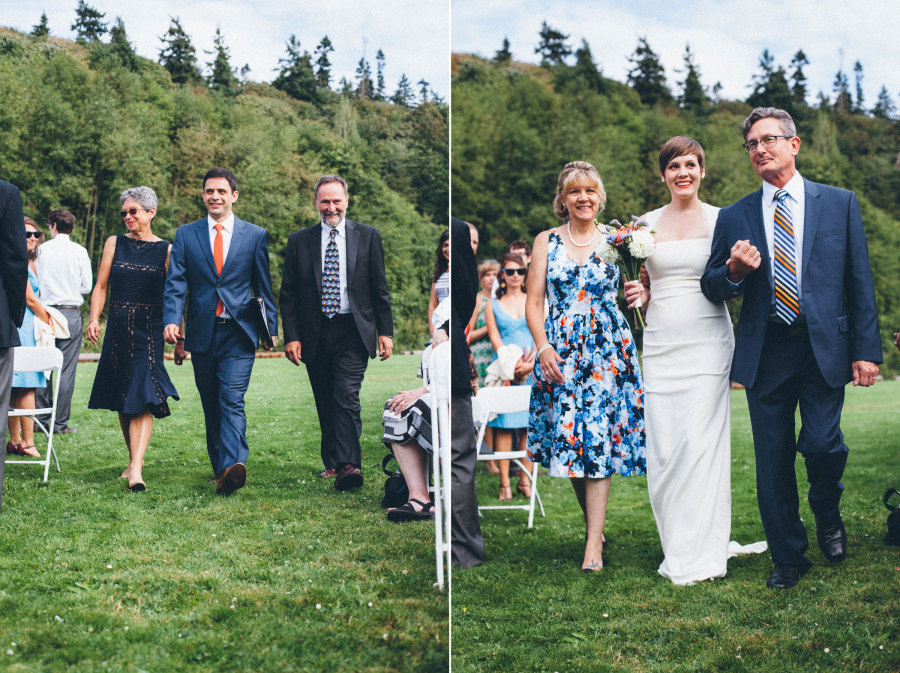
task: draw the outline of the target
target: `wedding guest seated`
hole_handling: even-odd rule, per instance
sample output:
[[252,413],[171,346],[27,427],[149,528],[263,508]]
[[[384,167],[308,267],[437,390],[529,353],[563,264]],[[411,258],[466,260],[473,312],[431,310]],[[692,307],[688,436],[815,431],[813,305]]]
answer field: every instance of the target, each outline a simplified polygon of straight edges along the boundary
[[[18,329],[19,338],[22,346],[35,346],[35,336],[34,321],[36,317],[46,323],[50,323],[50,317],[38,298],[39,287],[35,264],[39,247],[45,237],[32,218],[24,217],[24,232],[28,253],[28,281],[26,285],[26,310],[22,325]],[[35,409],[35,389],[46,387],[46,379],[43,372],[21,372],[13,374],[10,398],[10,406],[19,409]],[[8,424],[10,439],[7,445],[7,452],[24,456],[41,457],[35,446],[33,434],[34,421],[27,417],[9,417]]]
[[[426,456],[434,452],[431,442],[431,397],[428,387],[424,385],[418,388],[399,392],[386,403],[383,418],[384,433],[383,442],[393,454],[406,481],[409,493],[409,501],[398,508],[387,509],[387,520],[394,522],[429,520],[434,519],[434,504],[429,495],[426,473]],[[419,376],[424,378],[431,351],[430,345],[423,353]]]

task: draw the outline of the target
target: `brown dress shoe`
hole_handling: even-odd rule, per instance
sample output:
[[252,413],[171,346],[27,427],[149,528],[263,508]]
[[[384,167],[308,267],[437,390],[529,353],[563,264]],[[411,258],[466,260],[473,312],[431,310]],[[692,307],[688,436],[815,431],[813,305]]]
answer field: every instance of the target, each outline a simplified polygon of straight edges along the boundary
[[216,489],[216,493],[226,495],[232,493],[245,485],[246,479],[246,468],[244,464],[240,463],[237,463],[225,469],[218,481]]
[[316,476],[319,478],[330,478],[335,477],[337,473],[334,468],[327,468],[321,472]]
[[345,491],[357,487],[361,487],[363,483],[363,479],[360,468],[354,466],[346,463],[337,473],[334,486],[338,491]]

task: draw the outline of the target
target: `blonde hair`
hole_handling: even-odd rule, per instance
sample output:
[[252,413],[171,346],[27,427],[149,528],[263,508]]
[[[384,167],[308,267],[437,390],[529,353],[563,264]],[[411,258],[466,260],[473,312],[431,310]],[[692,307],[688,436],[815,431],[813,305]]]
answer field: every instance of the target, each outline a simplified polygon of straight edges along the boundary
[[605,208],[606,200],[606,193],[599,173],[593,165],[584,161],[574,161],[566,164],[558,178],[556,196],[553,203],[556,216],[564,221],[568,221],[569,217],[564,201],[564,194],[574,185],[581,185],[588,184],[596,187],[600,198],[600,212]]
[[499,275],[500,267],[500,263],[496,260],[486,260],[477,265],[477,270],[479,283],[487,273],[493,272]]

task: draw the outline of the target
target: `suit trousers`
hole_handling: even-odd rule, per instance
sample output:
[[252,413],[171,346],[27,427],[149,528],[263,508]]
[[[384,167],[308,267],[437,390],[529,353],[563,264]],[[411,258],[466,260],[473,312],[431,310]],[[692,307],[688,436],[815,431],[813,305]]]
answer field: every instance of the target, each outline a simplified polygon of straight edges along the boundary
[[191,352],[191,358],[195,381],[199,393],[204,414],[208,455],[215,474],[219,475],[227,468],[239,462],[246,464],[250,452],[246,436],[246,418],[244,408],[244,397],[249,385],[255,354],[255,350],[242,329],[234,320],[215,324],[210,350],[202,353]]
[[361,408],[359,395],[369,357],[351,314],[338,314],[329,319],[321,313],[321,328],[317,352],[312,360],[305,363],[315,399],[321,434],[320,454],[325,469],[338,469],[346,464],[361,467]]
[[[58,382],[59,388],[56,417],[54,432],[60,431],[68,426],[70,417],[72,400],[75,384],[76,368],[81,349],[82,339],[82,317],[80,309],[59,308],[60,313],[67,319],[70,338],[66,339],[57,339],[54,344],[63,352],[63,363]],[[36,408],[48,408],[52,406],[52,393],[51,382],[49,379],[46,387],[36,389]],[[40,417],[45,424],[49,421],[49,414]]]
[[[790,328],[777,321],[769,322],[754,386],[746,390],[756,455],[757,493],[762,521],[774,563],[808,567],[810,562],[805,555],[808,545],[806,530],[800,517],[795,462],[797,452],[804,456],[809,488],[808,499],[811,510],[816,516],[830,518],[837,514],[843,487],[841,481],[848,453],[839,425],[844,397],[844,388],[832,388],[825,382],[811,347],[805,327]],[[798,437],[795,431],[795,414],[799,404],[801,427]]]
[[469,567],[479,565],[484,561],[484,543],[480,526],[475,483],[475,473],[476,461],[474,424],[472,420],[472,398],[470,393],[453,393],[451,399],[452,434],[451,439],[451,562],[458,567]]
[[[7,426],[12,377],[14,369],[14,348],[8,348],[4,349],[0,349],[0,421],[2,421],[2,428],[5,430]],[[0,507],[2,507],[2,493],[6,456],[5,448],[0,459]]]

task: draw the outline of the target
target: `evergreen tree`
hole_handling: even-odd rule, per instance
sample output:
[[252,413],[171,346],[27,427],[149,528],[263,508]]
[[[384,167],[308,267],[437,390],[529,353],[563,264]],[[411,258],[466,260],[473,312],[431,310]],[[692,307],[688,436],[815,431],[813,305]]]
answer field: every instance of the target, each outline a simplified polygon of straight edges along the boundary
[[39,23],[33,27],[31,35],[38,38],[45,37],[49,36],[49,29],[48,20],[46,12],[42,12],[42,14]]
[[577,49],[575,53],[576,61],[574,68],[574,73],[578,78],[582,79],[589,88],[599,93],[603,93],[604,89],[603,79],[594,62],[589,45],[584,38],[581,47]]
[[356,97],[362,100],[372,100],[374,91],[373,83],[371,77],[371,69],[370,65],[365,59],[365,57],[361,57],[356,70],[356,79],[357,83],[355,91]]
[[801,48],[794,56],[791,62],[792,73],[790,77],[792,82],[791,91],[792,98],[795,104],[805,104],[807,92],[806,83],[807,79],[803,71],[803,67],[810,64],[805,54]]
[[376,69],[377,73],[376,78],[376,83],[375,96],[376,100],[385,100],[385,81],[384,76],[385,56],[380,47],[376,55]]
[[76,9],[76,20],[71,26],[71,30],[76,31],[76,42],[97,42],[107,31],[107,24],[101,20],[106,15],[97,9],[85,3],[85,0],[80,0]]
[[860,62],[856,61],[854,65],[855,87],[856,93],[855,112],[864,113],[864,98],[862,86],[863,72],[863,68]]
[[633,66],[627,76],[627,82],[638,94],[642,102],[647,105],[651,105],[671,103],[673,99],[667,85],[663,67],[660,62],[658,55],[652,50],[647,41],[646,37],[640,37],[634,53],[628,60]]
[[544,66],[563,64],[565,58],[571,54],[573,50],[565,43],[569,36],[551,27],[544,21],[539,33],[540,41],[538,45],[535,49],[535,53],[541,55],[541,65]]
[[721,99],[721,92],[724,87],[719,80],[713,86],[711,91],[712,95],[712,99],[714,103],[718,103]]
[[286,44],[286,57],[279,59],[280,71],[271,84],[292,97],[301,100],[315,103],[319,102],[318,85],[310,54],[306,51],[301,51],[301,44],[293,33]]
[[878,95],[877,101],[872,110],[872,114],[876,117],[884,119],[889,119],[893,118],[896,111],[896,107],[885,86],[883,85]]
[[339,83],[339,90],[341,94],[346,95],[355,95],[355,90],[353,84],[346,77],[342,77]]
[[237,85],[237,79],[233,70],[230,64],[230,53],[224,42],[224,38],[219,27],[217,27],[214,39],[214,50],[205,52],[214,56],[214,60],[206,64],[210,69],[210,73],[206,80],[208,86],[215,91],[225,92],[232,91]]
[[505,35],[501,49],[496,52],[493,60],[498,63],[507,63],[511,61],[512,57],[510,49],[510,44],[508,39]]
[[116,22],[110,30],[110,41],[109,46],[110,52],[121,62],[123,66],[133,71],[136,66],[136,54],[132,46],[128,40],[123,20],[119,17],[116,17]]
[[849,85],[847,76],[841,69],[836,73],[832,91],[835,93],[834,109],[840,113],[846,113],[852,111],[852,100],[849,91]]
[[334,51],[332,44],[327,35],[324,36],[315,50],[317,56],[316,61],[317,70],[316,71],[316,79],[318,87],[327,89],[330,85],[331,71],[331,64],[328,55]]
[[694,60],[694,55],[687,44],[683,58],[684,64],[685,79],[679,83],[682,88],[682,93],[679,99],[679,103],[682,108],[696,112],[704,107],[707,102],[707,98],[705,90],[700,81],[699,69]]
[[773,55],[765,48],[759,60],[760,72],[754,76],[753,90],[746,102],[753,107],[768,106],[779,108],[791,112],[794,104],[793,97],[787,81],[787,74],[782,66],[775,67]]
[[424,104],[428,102],[428,96],[430,83],[423,78],[416,83],[419,87],[419,91],[421,99],[420,103]]
[[171,23],[165,35],[160,37],[160,41],[165,45],[159,52],[159,62],[171,75],[173,82],[182,84],[186,83],[193,84],[201,82],[202,78],[197,66],[196,52],[190,38],[181,26],[179,18],[170,18]]
[[397,89],[391,98],[392,102],[398,105],[406,107],[412,107],[414,103],[414,94],[410,83],[405,73],[403,73],[398,83]]

